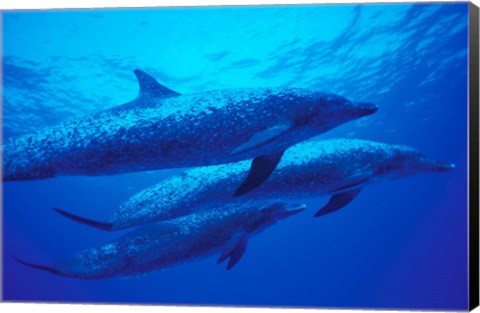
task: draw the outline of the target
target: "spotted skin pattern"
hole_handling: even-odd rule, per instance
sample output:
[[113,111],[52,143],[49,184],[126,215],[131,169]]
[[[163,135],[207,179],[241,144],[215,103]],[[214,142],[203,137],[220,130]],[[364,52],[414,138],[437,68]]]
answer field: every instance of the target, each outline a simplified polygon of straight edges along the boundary
[[232,193],[249,170],[249,161],[192,169],[182,174],[164,180],[158,184],[138,193],[122,204],[107,222],[112,225],[112,229],[120,229],[159,220],[166,220],[200,211],[218,207],[225,203],[234,201],[240,205],[251,200],[260,205],[279,199],[287,201],[304,201],[304,199],[324,195],[330,195],[343,188],[359,182],[363,185],[422,172],[438,172],[447,171],[453,168],[452,164],[435,161],[424,156],[413,148],[370,141],[349,139],[333,139],[320,141],[309,141],[298,144],[288,149],[274,173],[259,187],[243,197],[232,199]]
[[231,238],[240,231],[247,239],[257,234],[281,220],[304,210],[304,205],[291,205],[275,204],[263,207],[252,207],[248,205],[238,206],[234,204],[228,204],[216,209],[195,214],[169,221],[153,223],[139,228],[112,242],[76,253],[73,257],[60,263],[53,267],[37,265],[17,259],[21,263],[34,268],[45,270],[57,275],[83,279],[101,279],[117,277],[134,277],[214,254],[222,250]]
[[[140,94],[138,98],[126,104],[78,120],[68,121],[54,127],[40,130],[35,133],[8,140],[3,147],[4,181],[32,180],[54,177],[60,175],[107,175],[147,170],[189,167],[220,164],[248,159],[281,151],[292,145],[327,131],[341,124],[375,112],[376,106],[363,104],[354,104],[340,96],[322,93],[306,89],[290,88],[273,88],[269,89],[237,89],[213,91],[187,95],[171,95],[163,97]],[[257,145],[241,151],[234,150],[254,136],[280,125],[288,125],[288,130]]]

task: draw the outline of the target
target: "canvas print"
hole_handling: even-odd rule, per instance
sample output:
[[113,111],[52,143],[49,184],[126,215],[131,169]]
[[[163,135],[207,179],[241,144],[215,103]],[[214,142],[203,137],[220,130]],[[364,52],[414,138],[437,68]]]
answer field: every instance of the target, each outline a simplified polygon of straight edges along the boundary
[[3,146],[3,300],[10,301],[305,307],[422,309],[460,310],[469,308],[468,227],[468,3],[393,4],[365,4],[65,10],[3,11],[3,22]]

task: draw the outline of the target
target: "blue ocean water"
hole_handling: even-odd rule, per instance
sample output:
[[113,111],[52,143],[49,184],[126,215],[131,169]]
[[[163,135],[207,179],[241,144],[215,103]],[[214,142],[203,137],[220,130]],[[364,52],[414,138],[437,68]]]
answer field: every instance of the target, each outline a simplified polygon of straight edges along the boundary
[[451,4],[417,4],[226,7],[193,8],[3,12],[3,126],[4,140],[122,104],[136,97],[138,91],[133,69],[142,68],[168,87],[183,93],[228,88],[289,86],[320,89],[342,95],[356,101],[374,102],[381,108],[376,114],[347,124],[322,135],[318,139],[338,137],[367,139],[413,146],[431,157],[455,163],[456,169],[447,173],[419,175],[369,186],[350,204],[339,212],[317,219],[311,217],[328,199],[324,197],[307,201],[307,210],[272,227],[250,241],[246,254],[235,268],[228,272],[216,264],[215,256],[136,278],[87,281],[59,277],[23,266],[12,259],[12,255],[43,264],[54,264],[80,250],[106,242],[126,232],[106,233],[73,223],[54,213],[50,207],[62,207],[86,216],[107,218],[126,198],[182,170],[169,170],[100,177],[61,177],[52,179],[4,184],[3,224],[3,287],[5,300],[24,301],[201,304],[273,306],[453,309],[466,309],[468,304],[467,237],[467,22],[468,4]]

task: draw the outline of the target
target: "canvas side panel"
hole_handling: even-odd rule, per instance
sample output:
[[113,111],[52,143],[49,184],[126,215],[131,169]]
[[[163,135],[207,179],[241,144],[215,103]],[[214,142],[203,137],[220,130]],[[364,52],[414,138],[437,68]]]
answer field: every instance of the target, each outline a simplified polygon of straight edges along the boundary
[[469,231],[470,229],[469,240],[469,309],[472,310],[479,305],[479,8],[470,2],[469,13],[469,115],[469,136],[470,140],[469,145],[470,152],[469,171]]

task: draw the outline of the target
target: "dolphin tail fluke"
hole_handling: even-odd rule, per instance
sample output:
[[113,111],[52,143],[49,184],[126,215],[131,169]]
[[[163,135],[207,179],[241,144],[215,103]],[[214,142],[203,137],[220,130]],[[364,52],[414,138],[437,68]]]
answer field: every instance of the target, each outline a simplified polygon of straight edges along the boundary
[[18,258],[14,256],[12,256],[13,259],[22,264],[29,267],[49,272],[55,275],[59,275],[60,273],[58,270],[52,267],[41,265],[31,263]]
[[281,151],[270,155],[266,155],[260,156],[254,159],[251,166],[250,170],[246,179],[239,188],[235,191],[234,198],[245,194],[251,191],[261,185],[272,173],[277,166],[280,161],[284,151]]
[[320,217],[338,210],[342,208],[352,201],[358,194],[361,190],[360,188],[356,189],[346,191],[333,195],[325,206],[318,211],[317,212],[314,216],[315,217]]
[[107,231],[111,231],[113,230],[113,226],[111,223],[101,222],[93,220],[78,216],[58,208],[51,208],[55,211],[61,215],[69,219],[79,223],[83,224],[102,230]]

